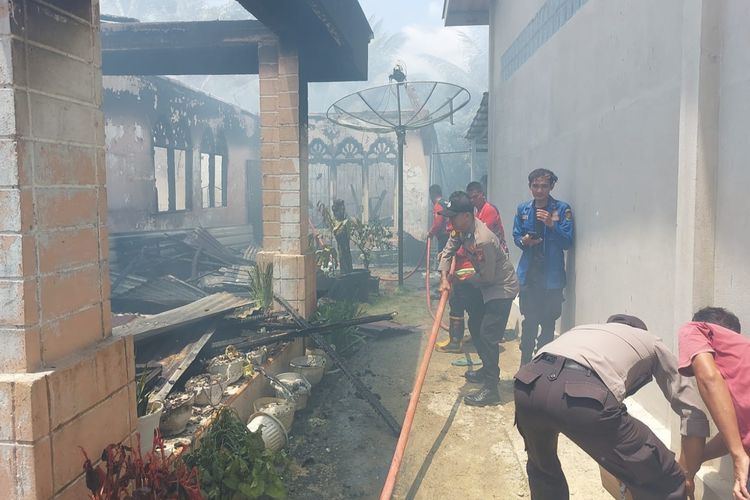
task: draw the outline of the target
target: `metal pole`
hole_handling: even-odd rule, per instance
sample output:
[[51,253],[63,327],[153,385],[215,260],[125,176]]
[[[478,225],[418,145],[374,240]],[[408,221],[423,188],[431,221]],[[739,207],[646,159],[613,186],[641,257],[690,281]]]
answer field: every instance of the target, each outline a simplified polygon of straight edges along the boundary
[[398,280],[399,286],[402,286],[404,281],[404,270],[403,266],[404,262],[404,240],[403,236],[404,232],[403,224],[404,182],[404,156],[405,130],[400,127],[396,129],[398,148],[398,237]]

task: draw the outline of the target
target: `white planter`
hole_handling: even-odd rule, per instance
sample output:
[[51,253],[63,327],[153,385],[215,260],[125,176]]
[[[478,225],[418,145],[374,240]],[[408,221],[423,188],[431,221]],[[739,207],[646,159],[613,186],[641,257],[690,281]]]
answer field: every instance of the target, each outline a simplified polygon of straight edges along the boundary
[[148,413],[145,415],[138,418],[137,426],[137,430],[140,436],[140,451],[142,457],[152,450],[154,433],[159,427],[160,420],[164,409],[164,404],[160,401],[155,401],[148,404]]
[[326,365],[326,359],[324,356],[314,355],[307,355],[292,359],[290,362],[290,367],[305,377],[313,387],[321,381],[325,371]]
[[290,433],[293,422],[295,410],[295,402],[283,398],[267,397],[262,397],[257,399],[253,403],[254,412],[261,412],[275,417],[283,424],[286,431]]
[[164,412],[160,421],[160,429],[165,436],[170,436],[178,434],[184,431],[192,414],[192,409],[194,402],[194,394],[182,393],[175,393],[167,399]]
[[257,412],[251,416],[247,428],[252,432],[261,432],[261,436],[265,444],[266,449],[274,451],[278,451],[285,447],[288,441],[288,436],[282,423],[275,417],[261,412]]
[[225,361],[213,362],[209,364],[208,373],[220,375],[224,378],[226,385],[231,384],[239,380],[243,376],[244,362],[243,358],[239,358],[229,361]]
[[217,406],[221,401],[225,385],[223,376],[220,375],[203,374],[190,378],[185,384],[185,391],[195,393],[195,399],[194,404],[197,406],[204,406],[208,405]]
[[[304,376],[296,372],[287,372],[275,376],[292,394],[292,398],[295,403],[295,410],[301,410],[306,407],[311,389],[311,385]],[[286,391],[275,383],[272,383],[278,398],[285,398],[289,397]]]

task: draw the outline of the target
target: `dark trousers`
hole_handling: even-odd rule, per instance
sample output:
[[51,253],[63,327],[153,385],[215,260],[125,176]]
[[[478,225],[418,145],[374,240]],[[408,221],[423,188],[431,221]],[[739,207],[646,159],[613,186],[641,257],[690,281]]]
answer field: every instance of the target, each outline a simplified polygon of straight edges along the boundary
[[522,364],[530,361],[536,349],[539,349],[553,340],[556,320],[561,316],[563,297],[562,289],[546,289],[538,287],[523,287],[520,293],[519,302],[521,314],[523,315],[521,344]]
[[468,328],[474,345],[483,365],[482,369],[489,384],[496,385],[500,378],[499,357],[499,343],[502,339],[511,309],[513,298],[491,300],[485,303],[480,290],[472,285],[467,285],[464,294],[465,300],[464,305],[468,314]]
[[516,407],[516,422],[520,433],[524,439],[528,456],[527,468],[532,500],[563,500],[569,498],[568,486],[557,455],[558,436],[562,432],[606,469],[626,484],[635,500],[681,500],[685,498],[685,480],[672,452],[667,449],[648,427],[628,414],[625,405],[621,404],[592,371],[564,367],[566,358],[545,354],[522,367],[516,375],[514,395]]
[[[461,281],[457,281],[452,284],[449,300],[449,318],[459,318],[463,319],[466,310],[465,305],[466,301],[472,292],[471,290],[476,290],[476,287]],[[460,338],[456,332],[456,340],[461,340],[463,337],[463,331]],[[453,338],[454,333],[451,333],[451,338]]]

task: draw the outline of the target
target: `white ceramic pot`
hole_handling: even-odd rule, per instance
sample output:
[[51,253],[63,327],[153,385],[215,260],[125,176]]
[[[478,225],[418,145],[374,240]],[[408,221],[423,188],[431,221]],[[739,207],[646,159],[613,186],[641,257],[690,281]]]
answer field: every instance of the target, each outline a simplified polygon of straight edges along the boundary
[[263,397],[256,399],[253,403],[254,412],[261,412],[275,417],[283,424],[286,431],[290,433],[293,422],[295,410],[295,402],[286,399],[274,397]]
[[224,378],[226,385],[232,384],[240,379],[243,376],[244,362],[243,358],[238,358],[230,361],[214,363],[209,365],[208,369],[208,373],[220,375]]
[[202,374],[191,378],[185,383],[185,391],[195,393],[195,399],[194,404],[197,406],[203,406],[210,405],[215,406],[220,403],[223,395],[224,387],[224,378],[220,375]]
[[148,404],[147,414],[138,418],[137,428],[140,438],[140,451],[142,457],[152,450],[153,444],[154,433],[159,427],[160,420],[164,409],[164,404],[160,401],[153,401]]
[[320,382],[325,372],[326,364],[326,359],[324,356],[314,355],[307,355],[295,358],[290,361],[290,367],[301,374],[314,386]]
[[184,431],[192,414],[192,408],[195,398],[194,394],[182,393],[176,393],[167,399],[165,404],[165,408],[160,421],[160,429],[165,436],[170,436],[178,434]]
[[285,447],[288,442],[288,436],[282,423],[275,417],[262,412],[257,412],[250,417],[247,427],[251,432],[261,432],[261,436],[265,444],[266,449],[274,451],[278,451]]
[[[301,410],[306,407],[311,389],[311,385],[304,376],[296,372],[287,372],[275,376],[291,392],[291,396],[295,403],[295,410]],[[282,398],[286,398],[290,396],[283,388],[279,387],[275,383],[273,384],[277,397]]]
[[[316,355],[325,357],[326,360],[325,373],[327,373],[334,369],[335,365],[333,361],[323,349],[310,347],[305,349],[305,355]],[[335,350],[335,345],[331,344],[330,347]]]

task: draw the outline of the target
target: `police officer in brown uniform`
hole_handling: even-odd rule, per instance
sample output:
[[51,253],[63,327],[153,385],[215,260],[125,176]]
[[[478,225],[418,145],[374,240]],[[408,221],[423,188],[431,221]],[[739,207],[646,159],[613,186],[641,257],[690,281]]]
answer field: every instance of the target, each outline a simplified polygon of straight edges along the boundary
[[[692,477],[686,477],[683,471],[698,470],[709,426],[698,392],[691,380],[679,374],[677,359],[660,339],[646,331],[646,326],[639,318],[615,314],[605,324],[578,326],[543,347],[532,361],[522,366],[515,377],[516,422],[525,442],[528,456],[527,468],[532,500],[563,500],[569,498],[568,486],[557,455],[558,435],[563,433],[627,486],[636,500],[682,500],[693,491]],[[654,378],[673,409],[681,418],[682,450],[679,462],[649,428],[628,413],[623,401]]]
[[479,370],[466,372],[465,377],[471,382],[482,383],[481,389],[466,396],[463,401],[468,405],[483,406],[499,403],[500,398],[497,386],[500,378],[498,342],[502,339],[512,303],[519,290],[518,280],[507,251],[501,244],[497,236],[480,220],[475,217],[473,205],[467,193],[458,190],[452,194],[441,215],[448,216],[453,229],[442,253],[439,268],[441,272],[441,291],[451,289],[451,281],[459,278],[449,274],[452,260],[459,249],[463,248],[464,255],[473,265],[473,272],[461,274],[462,282],[468,285],[463,293],[464,305],[469,317],[468,328],[477,352],[484,365]]

